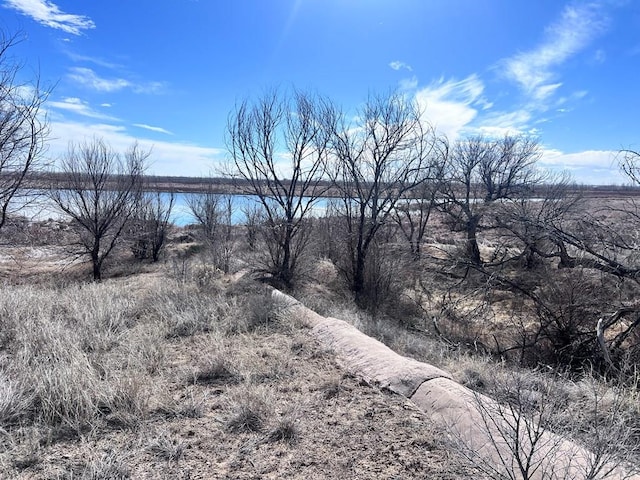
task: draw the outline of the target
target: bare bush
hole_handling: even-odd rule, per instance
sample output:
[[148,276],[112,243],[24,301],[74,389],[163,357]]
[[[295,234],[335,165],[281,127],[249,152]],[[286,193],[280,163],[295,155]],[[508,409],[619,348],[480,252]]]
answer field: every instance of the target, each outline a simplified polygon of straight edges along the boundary
[[[542,375],[512,372],[492,379],[492,385],[487,389],[496,399],[492,400],[480,394],[472,394],[472,417],[477,424],[473,428],[477,430],[475,434],[458,429],[454,426],[451,431],[454,442],[474,465],[491,478],[500,479],[583,479],[629,478],[637,472],[637,439],[631,439],[632,428],[624,427],[620,417],[623,413],[618,404],[604,412],[602,398],[597,394],[584,406],[587,416],[593,415],[588,422],[567,421],[567,417],[572,417],[577,411],[566,412],[567,398],[556,382]],[[597,417],[603,414],[614,421],[598,421]]]
[[234,206],[232,197],[228,195],[220,195],[209,191],[190,196],[187,202],[190,210],[199,228],[198,232],[213,265],[227,274],[231,268],[231,261],[234,250],[234,245],[232,236],[233,230],[233,220]]
[[140,201],[127,233],[132,243],[132,251],[135,257],[142,260],[150,259],[154,262],[158,261],[162,252],[166,245],[170,227],[170,219],[175,201],[175,196],[173,192],[166,194],[158,192],[144,192]]

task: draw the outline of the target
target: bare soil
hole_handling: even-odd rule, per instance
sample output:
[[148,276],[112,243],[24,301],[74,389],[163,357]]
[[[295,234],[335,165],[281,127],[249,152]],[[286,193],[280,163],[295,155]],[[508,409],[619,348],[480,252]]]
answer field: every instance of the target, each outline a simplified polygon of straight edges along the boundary
[[[129,390],[136,394],[137,409],[101,414],[95,422],[79,432],[29,423],[0,426],[0,478],[31,479],[119,479],[278,479],[282,478],[433,479],[478,478],[478,474],[449,448],[410,401],[389,392],[381,391],[345,373],[337,364],[332,352],[323,350],[302,326],[284,318],[252,329],[214,329],[189,335],[162,337],[162,343],[153,347],[162,352],[153,367],[142,371],[127,365],[136,349],[142,349],[142,333],[166,328],[160,319],[167,297],[162,297],[162,285],[173,280],[170,265],[145,268],[152,271],[104,281],[104,288],[121,288],[123,296],[131,295],[138,302],[131,310],[138,313],[116,345],[99,357],[87,356],[101,368],[121,362],[103,375],[111,382],[129,382]],[[21,273],[40,285],[66,261],[63,254],[49,247],[6,247],[0,251],[0,270],[15,284]],[[250,282],[237,276],[217,276],[207,288],[241,304],[251,297],[245,290]],[[237,421],[243,411],[257,413],[259,422],[247,425]],[[231,317],[247,314],[241,309],[229,313]],[[125,355],[117,351],[126,347],[132,351]]]

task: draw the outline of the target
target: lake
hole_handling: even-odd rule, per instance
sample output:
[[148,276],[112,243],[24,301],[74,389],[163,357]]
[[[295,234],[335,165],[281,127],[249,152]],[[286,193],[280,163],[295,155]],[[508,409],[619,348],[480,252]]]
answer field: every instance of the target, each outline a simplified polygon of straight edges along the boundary
[[[63,219],[65,215],[61,215],[46,198],[40,198],[25,207],[18,204],[12,209],[15,214],[24,216],[32,220],[39,221],[50,219]],[[196,221],[189,207],[189,199],[200,194],[195,193],[176,193],[170,221],[177,226],[182,227],[189,224],[195,223]],[[246,195],[224,195],[220,195],[222,201],[230,196],[232,199],[232,224],[239,224],[244,223],[245,219],[245,215],[244,211],[252,206],[259,205],[258,196]],[[325,212],[328,199],[322,198],[317,200],[316,204],[313,208],[312,215],[317,216],[322,216]],[[168,203],[169,194],[165,193],[160,193]]]
[[[196,221],[189,207],[189,198],[199,194],[185,193],[177,193],[175,196],[175,202],[171,217],[173,223],[178,226],[185,226]],[[227,198],[231,197],[232,201],[232,224],[239,224],[244,223],[245,219],[244,211],[248,208],[260,205],[257,196],[251,195],[219,195],[224,202]],[[311,215],[318,217],[325,215],[327,206],[329,199],[325,198],[318,198],[312,209]],[[168,194],[161,194],[166,196],[168,202]]]

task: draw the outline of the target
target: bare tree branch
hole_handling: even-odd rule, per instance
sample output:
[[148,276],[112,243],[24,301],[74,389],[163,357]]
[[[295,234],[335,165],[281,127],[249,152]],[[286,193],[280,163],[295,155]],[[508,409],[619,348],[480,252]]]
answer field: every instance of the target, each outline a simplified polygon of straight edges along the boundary
[[93,268],[93,279],[99,281],[102,277],[102,267],[105,260],[122,239],[125,228],[134,214],[142,191],[142,180],[146,160],[151,153],[141,150],[137,144],[132,145],[123,158],[101,139],[95,139],[79,144],[70,144],[67,155],[62,159],[61,168],[65,175],[65,186],[51,191],[51,199],[58,210],[72,220],[79,228],[78,245],[82,253],[90,257]]
[[233,162],[230,175],[246,180],[250,186],[245,193],[255,196],[265,213],[267,242],[270,253],[270,264],[267,269],[274,279],[290,287],[296,275],[302,253],[305,249],[311,211],[327,187],[323,180],[329,146],[328,127],[336,116],[332,106],[324,99],[294,90],[293,95],[282,95],[275,91],[267,93],[255,103],[243,102],[229,118],[228,127],[228,146]]
[[[25,187],[25,181],[29,174],[44,168],[42,155],[45,149],[45,140],[49,132],[47,121],[40,109],[48,96],[48,92],[42,90],[38,77],[30,84],[19,83],[18,77],[23,67],[10,56],[10,51],[20,42],[16,36],[8,37],[0,32],[0,229],[5,223],[9,213],[22,207],[30,194]],[[17,199],[22,200],[16,206]]]
[[380,230],[389,220],[401,198],[429,178],[426,172],[438,160],[434,154],[435,137],[432,129],[422,123],[420,112],[416,106],[399,95],[394,94],[385,96],[371,96],[359,114],[357,123],[353,124],[342,117],[334,126],[332,145],[335,164],[331,173],[335,186],[342,200],[342,212],[346,227],[347,261],[343,269],[357,300],[361,300],[365,287],[365,273],[367,256]]

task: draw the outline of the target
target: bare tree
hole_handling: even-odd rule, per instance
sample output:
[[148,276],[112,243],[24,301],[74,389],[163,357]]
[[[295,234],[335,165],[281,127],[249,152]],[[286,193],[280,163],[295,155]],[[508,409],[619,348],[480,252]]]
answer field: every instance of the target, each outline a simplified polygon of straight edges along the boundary
[[347,262],[342,268],[359,304],[364,300],[367,257],[381,228],[387,223],[401,198],[427,179],[425,172],[433,162],[434,136],[432,129],[422,123],[419,109],[400,95],[371,96],[357,116],[357,124],[348,123],[343,116],[335,127],[332,142],[332,148],[336,161],[332,177],[341,199],[346,231]]
[[542,264],[544,259],[558,257],[558,237],[553,233],[553,229],[561,225],[574,214],[581,197],[570,191],[571,178],[566,174],[553,175],[549,174],[544,180],[544,185],[532,185],[531,197],[527,195],[518,197],[498,205],[494,214],[495,223],[500,229],[502,242],[511,250],[516,250],[513,254],[507,256],[506,261],[519,260],[525,268],[531,269],[538,265]]
[[161,253],[165,246],[171,223],[170,218],[175,202],[175,194],[171,192],[164,194],[160,192],[146,192],[141,195],[140,202],[131,223],[129,232],[133,242],[132,247],[134,255],[141,260],[149,258],[154,262],[158,261]]
[[527,194],[532,186],[540,182],[541,178],[534,168],[540,154],[538,142],[534,139],[520,136],[506,136],[499,140],[489,140],[483,137],[475,137],[458,142],[454,147],[448,159],[445,174],[445,181],[441,183],[443,188],[439,194],[443,200],[441,209],[450,219],[454,228],[463,231],[466,236],[465,256],[468,261],[477,266],[482,262],[476,234],[481,228],[481,221],[493,203],[503,200],[511,200]]
[[204,193],[192,195],[188,198],[187,203],[192,214],[200,228],[201,239],[204,243],[208,252],[211,256],[214,266],[225,272],[230,271],[230,262],[233,250],[232,233],[232,220],[234,209],[232,196],[217,194],[210,189]]
[[620,151],[618,162],[621,170],[631,181],[636,186],[640,186],[640,152],[628,149]]
[[228,124],[228,148],[232,158],[231,175],[243,179],[249,184],[245,193],[256,197],[265,212],[265,237],[269,253],[269,258],[266,272],[286,287],[291,286],[297,273],[301,256],[305,249],[309,231],[309,218],[313,207],[325,190],[323,178],[329,143],[326,125],[331,123],[334,115],[332,108],[324,99],[297,91],[285,96],[273,90],[254,103],[244,101],[230,117]]
[[393,213],[393,218],[398,225],[404,237],[408,241],[411,253],[418,259],[421,254],[421,247],[432,214],[438,202],[438,193],[441,189],[440,183],[443,179],[444,168],[448,150],[448,142],[443,139],[439,139],[436,144],[435,156],[438,160],[430,163],[425,171],[425,180],[409,192],[405,203],[397,206]]
[[220,232],[224,214],[222,203],[222,196],[213,192],[210,188],[203,193],[190,195],[187,199],[187,204],[191,213],[200,229],[201,239],[208,244],[212,244],[220,240]]
[[37,78],[30,84],[20,83],[19,75],[23,67],[12,58],[11,51],[19,41],[16,36],[9,37],[0,32],[0,229],[4,225],[13,207],[20,208],[23,204],[15,205],[19,198],[23,203],[29,195],[27,188],[28,175],[43,168],[43,159],[42,155],[49,129],[41,109],[49,94],[42,90]]
[[70,218],[78,228],[78,237],[79,254],[90,256],[93,268],[93,279],[97,281],[101,280],[104,261],[121,241],[126,227],[134,214],[140,199],[145,162],[151,152],[142,151],[137,144],[132,145],[123,156],[117,153],[100,138],[78,144],[70,144],[68,152],[61,162],[60,167],[64,175],[61,186],[51,191],[51,199],[58,210]]

